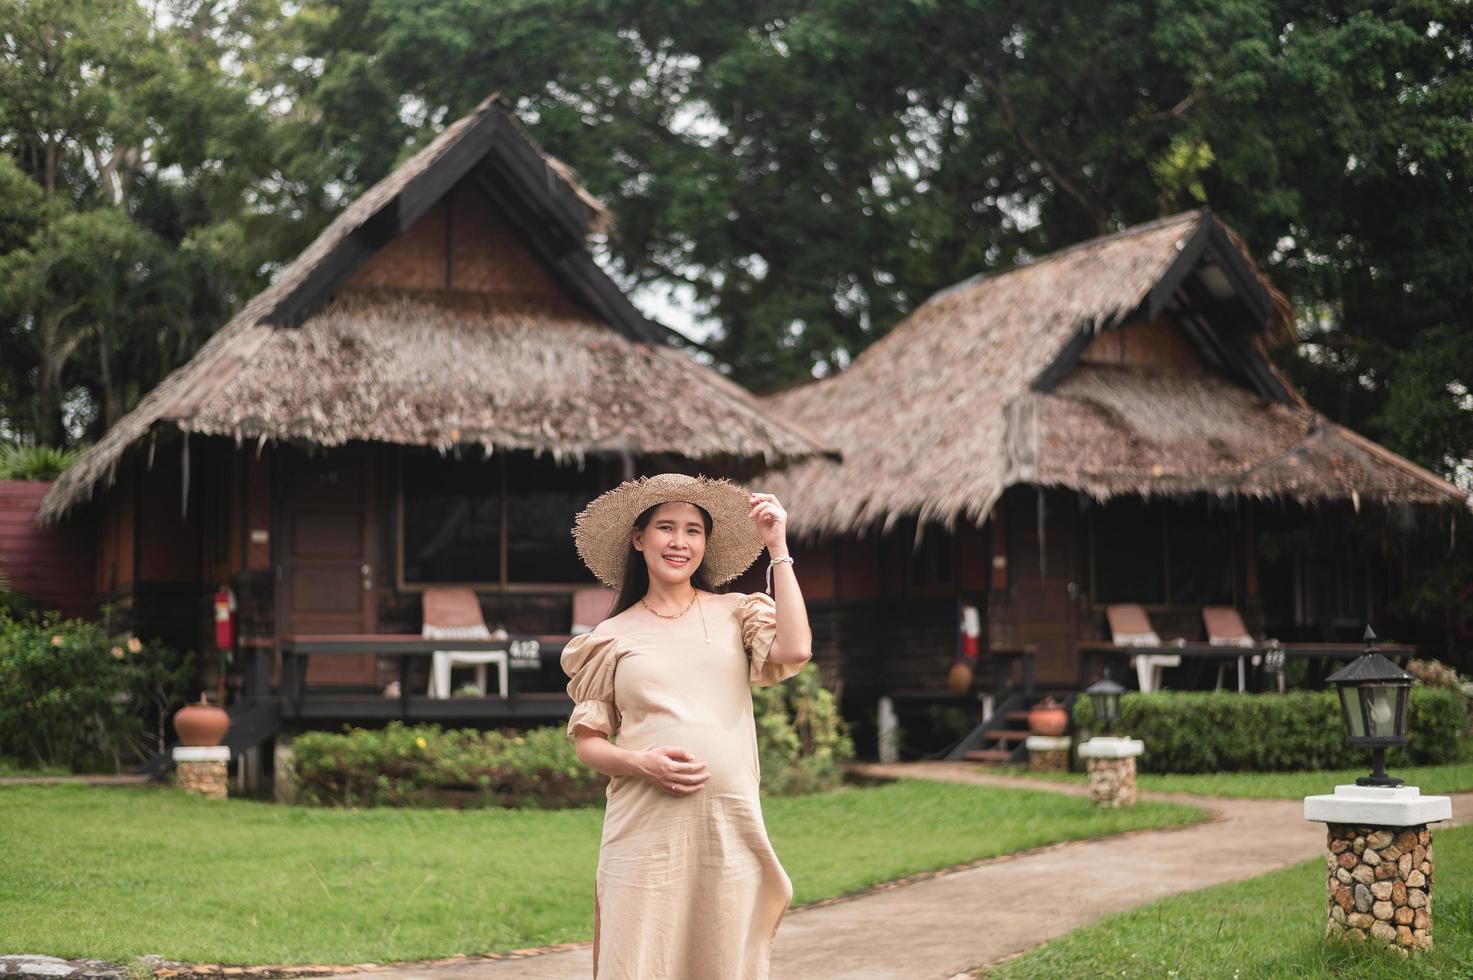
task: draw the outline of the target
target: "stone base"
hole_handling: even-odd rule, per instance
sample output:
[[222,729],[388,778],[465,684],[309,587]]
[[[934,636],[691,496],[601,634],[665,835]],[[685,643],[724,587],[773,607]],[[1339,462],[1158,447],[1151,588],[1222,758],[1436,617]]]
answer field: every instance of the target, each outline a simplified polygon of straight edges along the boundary
[[179,787],[190,793],[216,799],[228,799],[228,762],[230,755],[229,747],[222,746],[201,747],[180,746],[173,750],[176,772],[176,782]]
[[1114,808],[1134,806],[1137,800],[1135,757],[1114,758],[1088,758],[1086,762],[1091,800],[1097,805]]
[[1064,735],[1059,737],[1038,735],[1029,735],[1025,744],[1029,755],[1028,768],[1029,772],[1067,772],[1069,768],[1069,755],[1070,739]]
[[1109,736],[1098,736],[1080,745],[1078,754],[1085,759],[1091,798],[1096,805],[1115,808],[1133,806],[1137,799],[1135,758],[1143,752],[1143,743],[1137,739]]
[[1431,895],[1433,880],[1433,857],[1431,831],[1426,824],[1404,827],[1382,827],[1329,823],[1328,828],[1327,882],[1328,896],[1327,938],[1374,942],[1403,951],[1431,949],[1432,943]]

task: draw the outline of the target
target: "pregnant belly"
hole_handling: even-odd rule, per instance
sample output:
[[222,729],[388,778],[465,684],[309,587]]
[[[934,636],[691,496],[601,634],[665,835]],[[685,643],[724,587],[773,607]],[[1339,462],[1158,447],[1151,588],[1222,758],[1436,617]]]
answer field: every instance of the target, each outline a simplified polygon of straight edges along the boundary
[[[684,748],[696,761],[705,763],[710,777],[696,795],[717,792],[749,793],[755,790],[757,782],[757,770],[754,733],[743,726],[724,726],[706,723],[695,724],[667,722],[661,725],[622,730],[619,740],[620,747],[643,750],[664,746]],[[643,783],[654,792],[669,795],[638,777],[614,777],[614,781],[631,780]]]

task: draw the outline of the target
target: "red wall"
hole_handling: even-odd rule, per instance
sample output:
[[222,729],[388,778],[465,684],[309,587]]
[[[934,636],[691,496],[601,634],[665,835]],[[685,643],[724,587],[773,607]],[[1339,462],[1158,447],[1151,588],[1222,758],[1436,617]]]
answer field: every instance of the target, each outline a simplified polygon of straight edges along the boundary
[[91,601],[94,593],[95,557],[90,521],[76,513],[56,527],[40,528],[33,523],[33,518],[50,486],[49,482],[0,481],[0,571],[8,578],[10,587],[45,609],[59,609],[65,616],[86,617],[92,614]]

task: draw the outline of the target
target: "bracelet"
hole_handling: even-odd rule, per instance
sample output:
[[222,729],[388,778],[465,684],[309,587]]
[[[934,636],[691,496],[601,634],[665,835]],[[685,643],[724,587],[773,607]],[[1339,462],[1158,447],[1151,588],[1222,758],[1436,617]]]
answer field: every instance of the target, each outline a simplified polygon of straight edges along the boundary
[[781,563],[786,563],[793,564],[794,560],[791,556],[784,556],[771,559],[768,566],[766,575],[767,589],[767,594],[772,595],[772,569],[774,565]]

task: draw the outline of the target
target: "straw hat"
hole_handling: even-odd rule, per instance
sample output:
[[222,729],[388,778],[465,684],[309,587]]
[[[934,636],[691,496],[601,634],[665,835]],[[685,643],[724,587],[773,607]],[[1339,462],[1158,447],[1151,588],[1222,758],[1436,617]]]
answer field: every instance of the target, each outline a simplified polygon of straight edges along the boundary
[[703,508],[712,517],[712,528],[700,567],[711,587],[727,583],[751,566],[765,546],[754,522],[749,519],[749,493],[730,480],[672,473],[664,473],[624,482],[593,500],[576,518],[572,532],[579,556],[601,582],[615,590],[621,585],[635,519],[648,507],[671,501],[689,502]]

